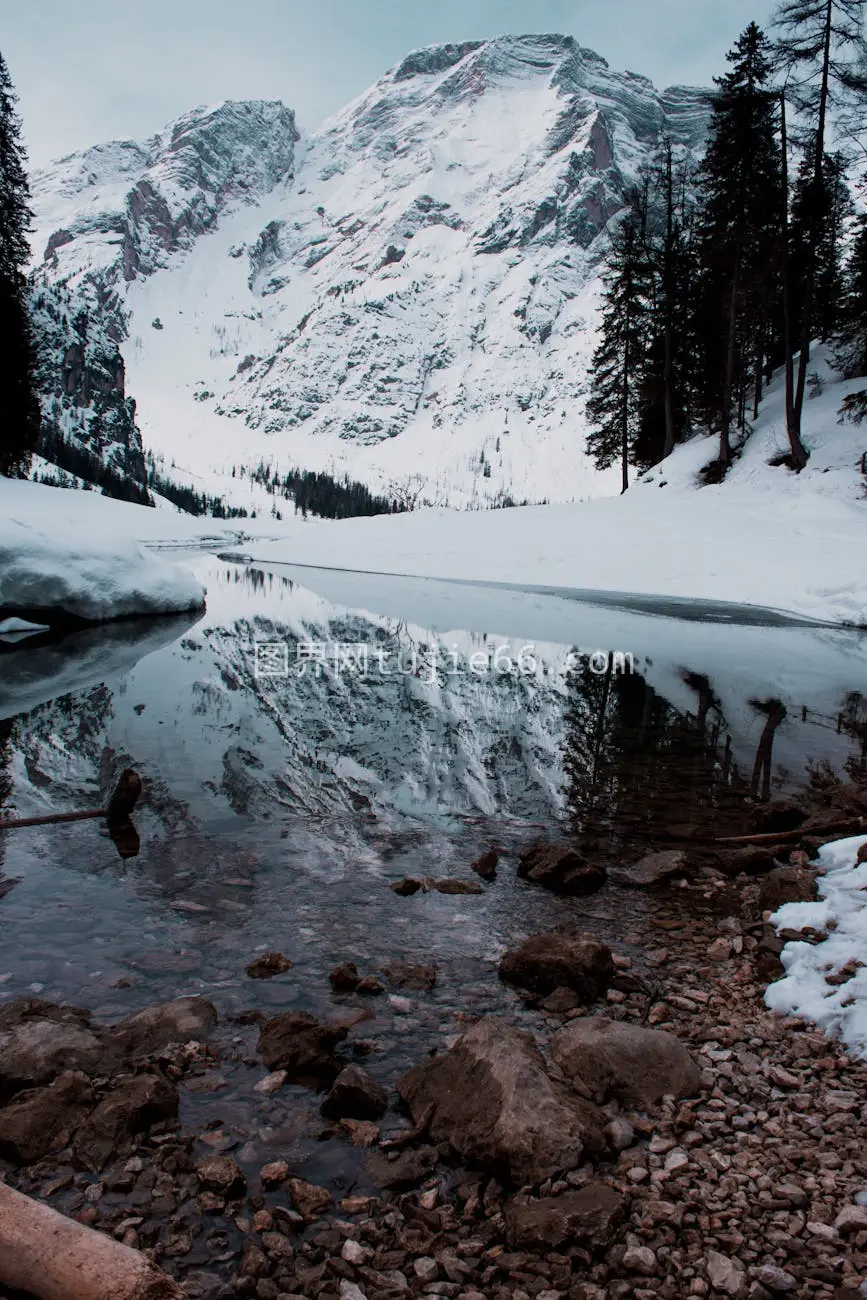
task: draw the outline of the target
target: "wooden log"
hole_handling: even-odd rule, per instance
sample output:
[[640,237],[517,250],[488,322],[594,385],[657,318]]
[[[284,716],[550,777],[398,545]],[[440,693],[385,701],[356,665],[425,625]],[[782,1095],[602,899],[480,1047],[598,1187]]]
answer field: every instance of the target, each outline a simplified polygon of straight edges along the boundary
[[127,769],[121,774],[107,807],[89,810],[50,814],[18,819],[0,819],[0,830],[12,829],[98,818],[103,818],[111,825],[124,826],[128,821],[141,793],[142,785],[139,775],[132,769]]
[[175,1282],[138,1251],[123,1245],[113,1238],[95,1231],[0,1183],[0,1283],[10,1288],[27,1292],[40,1300],[183,1300],[184,1294]]

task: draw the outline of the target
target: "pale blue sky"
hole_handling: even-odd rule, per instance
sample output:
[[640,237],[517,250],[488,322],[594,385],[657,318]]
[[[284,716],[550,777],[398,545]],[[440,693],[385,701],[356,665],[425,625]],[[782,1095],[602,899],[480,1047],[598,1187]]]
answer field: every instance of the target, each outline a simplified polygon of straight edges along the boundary
[[432,43],[486,37],[507,32],[562,32],[602,54],[614,68],[640,72],[661,86],[674,83],[705,84],[722,69],[725,52],[751,18],[766,25],[775,5],[763,0],[392,0],[0,0],[0,46],[17,88],[32,165],[109,138],[146,136],[193,106],[226,98],[281,99],[296,110],[301,128],[310,129],[372,83],[410,49]]

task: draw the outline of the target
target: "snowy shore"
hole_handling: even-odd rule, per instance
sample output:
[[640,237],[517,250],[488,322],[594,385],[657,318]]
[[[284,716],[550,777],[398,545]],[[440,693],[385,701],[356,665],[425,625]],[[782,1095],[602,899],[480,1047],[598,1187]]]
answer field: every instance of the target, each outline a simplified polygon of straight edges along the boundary
[[205,592],[201,583],[178,565],[144,551],[129,524],[140,515],[154,516],[153,523],[159,524],[156,511],[111,501],[93,492],[72,491],[23,481],[0,479],[0,619],[14,615],[52,626],[73,621],[100,622],[128,616],[184,612],[204,607]]

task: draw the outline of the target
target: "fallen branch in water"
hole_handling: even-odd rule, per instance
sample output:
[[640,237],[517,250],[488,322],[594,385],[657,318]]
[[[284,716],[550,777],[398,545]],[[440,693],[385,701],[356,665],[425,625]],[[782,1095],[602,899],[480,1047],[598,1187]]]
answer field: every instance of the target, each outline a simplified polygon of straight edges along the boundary
[[92,810],[58,813],[18,819],[0,819],[0,830],[4,830],[98,818],[103,818],[111,825],[120,825],[128,820],[137,803],[141,790],[141,779],[133,769],[126,769],[121,775],[107,807]]
[[184,1294],[172,1280],[139,1252],[102,1233],[95,1231],[0,1183],[0,1285],[22,1291],[42,1300],[183,1300]]

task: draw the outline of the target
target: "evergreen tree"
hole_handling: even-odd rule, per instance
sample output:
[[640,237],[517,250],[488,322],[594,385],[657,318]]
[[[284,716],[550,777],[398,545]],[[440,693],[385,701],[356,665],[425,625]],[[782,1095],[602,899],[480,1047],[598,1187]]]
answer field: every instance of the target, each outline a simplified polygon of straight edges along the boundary
[[0,54],[0,473],[10,475],[25,471],[39,435],[40,413],[34,386],[35,354],[28,315],[26,270],[29,254],[27,235],[32,219],[28,204],[29,192],[25,168],[26,156],[20,136],[20,124],[15,107],[16,99],[6,64]]
[[841,305],[835,359],[848,379],[867,375],[867,215],[861,215],[845,274],[845,291]]
[[754,22],[750,24],[727,56],[732,70],[716,81],[709,146],[699,174],[699,211],[697,221],[697,248],[701,268],[696,323],[699,356],[697,382],[699,409],[720,433],[719,465],[724,472],[731,460],[731,428],[736,407],[743,413],[747,382],[754,373],[750,359],[759,356],[759,374],[776,290],[775,272],[779,262],[782,175],[776,139],[776,97],[767,87],[771,71],[769,42]]
[[843,290],[842,258],[847,224],[853,212],[852,200],[846,178],[846,160],[840,152],[826,155],[820,185],[816,190],[813,175],[813,152],[809,149],[803,157],[793,197],[790,233],[791,246],[790,263],[792,270],[796,317],[800,319],[804,309],[803,294],[809,259],[814,258],[813,333],[825,343],[835,332]]
[[[867,48],[864,36],[865,0],[784,0],[777,12],[774,23],[780,34],[776,43],[779,68],[792,104],[810,129],[810,180],[803,188],[802,197],[808,228],[815,233],[821,223],[821,213],[827,204],[826,171],[826,139],[830,110],[854,111],[853,129],[863,127],[863,107],[867,98]],[[819,249],[813,238],[804,248],[804,259],[795,296],[793,283],[791,298],[799,300],[799,358],[797,383],[787,397],[787,414],[791,420],[790,439],[799,441],[810,349],[816,315]]]
[[692,211],[687,200],[686,178],[682,168],[676,168],[672,141],[665,139],[648,177],[645,248],[653,286],[648,324],[648,336],[641,402],[640,428],[635,445],[635,461],[644,466],[655,464],[670,455],[676,443],[682,441],[688,427],[692,371],[695,258],[690,236]]
[[635,446],[640,424],[642,388],[646,355],[646,330],[651,284],[639,212],[633,206],[613,235],[610,255],[604,276],[603,307],[599,342],[593,357],[591,394],[587,404],[587,412],[592,428],[587,441],[587,450],[599,468],[607,468],[620,461],[623,493],[629,486],[629,465],[634,463]]

